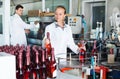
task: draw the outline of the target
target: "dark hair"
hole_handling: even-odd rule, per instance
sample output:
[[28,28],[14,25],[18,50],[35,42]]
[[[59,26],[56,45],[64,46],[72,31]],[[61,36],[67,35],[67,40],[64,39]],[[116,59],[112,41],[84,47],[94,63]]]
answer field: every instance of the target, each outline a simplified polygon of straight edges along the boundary
[[64,9],[64,14],[66,14],[66,8],[64,6],[60,5],[56,7],[55,12],[56,10],[56,9],[60,8]]
[[15,8],[15,10],[19,10],[17,9],[21,8],[23,9],[24,7],[22,5],[18,4]]

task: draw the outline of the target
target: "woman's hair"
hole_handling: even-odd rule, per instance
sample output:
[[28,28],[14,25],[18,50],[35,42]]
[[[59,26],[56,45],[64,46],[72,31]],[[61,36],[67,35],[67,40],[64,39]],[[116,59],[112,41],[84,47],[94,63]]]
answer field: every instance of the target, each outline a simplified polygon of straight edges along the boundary
[[17,9],[21,8],[23,9],[24,7],[22,5],[18,4],[15,8],[15,10],[19,10]]
[[66,8],[64,6],[60,5],[56,7],[55,11],[59,8],[65,9],[64,10],[64,14],[66,14]]

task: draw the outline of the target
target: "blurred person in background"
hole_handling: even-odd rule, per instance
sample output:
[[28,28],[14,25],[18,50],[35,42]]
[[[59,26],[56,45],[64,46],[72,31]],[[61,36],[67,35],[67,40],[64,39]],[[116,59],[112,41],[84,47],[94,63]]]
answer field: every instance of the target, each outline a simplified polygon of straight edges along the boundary
[[15,13],[12,17],[11,15],[11,19],[10,34],[10,41],[11,45],[16,45],[17,44],[21,45],[25,45],[26,47],[27,43],[26,33],[29,33],[29,29],[35,28],[34,27],[38,22],[39,21],[35,21],[33,25],[32,23],[31,25],[24,22],[21,18],[21,17],[23,13],[23,9],[24,7],[23,6],[19,4],[19,6],[18,4],[15,8]]

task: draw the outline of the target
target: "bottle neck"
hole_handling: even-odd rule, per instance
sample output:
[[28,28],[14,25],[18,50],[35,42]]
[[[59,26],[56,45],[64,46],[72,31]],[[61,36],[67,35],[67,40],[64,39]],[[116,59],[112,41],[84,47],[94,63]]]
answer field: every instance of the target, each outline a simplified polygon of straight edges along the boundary
[[42,61],[44,64],[45,60],[45,53],[43,49],[42,51]]
[[30,45],[28,45],[27,48],[26,53],[27,65],[28,67],[30,64]]
[[19,67],[21,70],[22,66],[22,60],[23,50],[22,48],[19,52]]
[[51,52],[52,56],[52,61],[55,61],[54,49],[53,47]]
[[48,59],[48,55],[47,50],[46,48],[45,50],[46,54],[45,52],[46,56],[45,54],[46,59]]
[[50,42],[50,34],[51,33],[47,32],[47,38]]
[[30,53],[28,51],[26,54],[27,64],[28,67],[30,64]]
[[39,59],[38,55],[39,55],[38,51],[36,51],[36,63],[38,64],[39,63]]
[[22,66],[22,53],[19,53],[19,67],[21,70]]

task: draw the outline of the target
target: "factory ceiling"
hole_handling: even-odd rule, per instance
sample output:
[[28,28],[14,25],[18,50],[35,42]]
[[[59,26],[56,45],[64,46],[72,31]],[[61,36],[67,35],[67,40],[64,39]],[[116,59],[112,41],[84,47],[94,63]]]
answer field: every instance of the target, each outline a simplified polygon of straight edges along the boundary
[[16,6],[18,4],[24,4],[37,2],[42,1],[40,0],[11,0],[11,3],[10,1],[11,6]]

